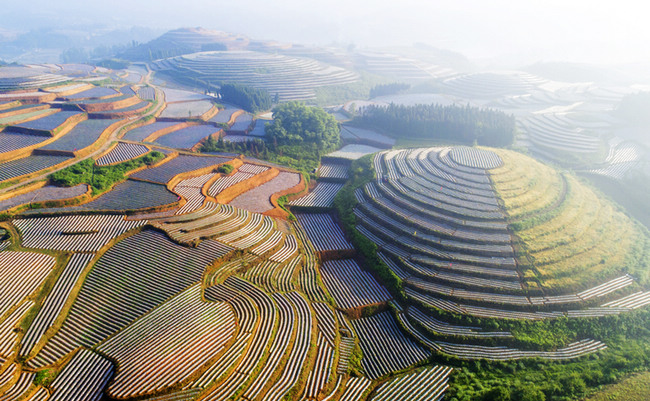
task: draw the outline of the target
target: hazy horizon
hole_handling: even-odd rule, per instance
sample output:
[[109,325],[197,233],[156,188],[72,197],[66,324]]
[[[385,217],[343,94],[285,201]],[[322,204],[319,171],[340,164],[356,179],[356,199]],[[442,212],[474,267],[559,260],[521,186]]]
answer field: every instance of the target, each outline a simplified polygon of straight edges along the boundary
[[35,0],[28,2],[5,1],[1,26],[5,31],[22,32],[40,28],[92,25],[121,30],[134,26],[150,27],[160,31],[186,27],[201,27],[243,34],[255,39],[274,40],[297,43],[323,45],[335,43],[343,45],[352,44],[361,47],[408,45],[418,42],[461,53],[472,60],[490,63],[529,64],[541,61],[560,61],[609,65],[650,61],[647,45],[650,41],[650,27],[646,26],[639,6],[628,0],[616,2],[556,1],[511,2],[502,0],[490,3],[473,0],[434,3],[412,0],[397,2],[363,0],[355,2],[337,0],[308,4],[294,0],[281,0],[270,4],[252,0],[229,2],[202,0],[184,1],[181,10],[177,0],[146,0],[137,2],[122,0],[109,2],[70,0],[54,3],[44,0]]

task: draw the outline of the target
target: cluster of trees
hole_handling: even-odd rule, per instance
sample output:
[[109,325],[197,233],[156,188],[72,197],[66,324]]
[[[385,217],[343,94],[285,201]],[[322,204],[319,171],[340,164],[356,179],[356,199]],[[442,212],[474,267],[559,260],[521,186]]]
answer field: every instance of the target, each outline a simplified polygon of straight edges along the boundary
[[271,98],[266,90],[258,89],[239,84],[228,83],[220,86],[219,92],[222,98],[225,102],[234,104],[250,112],[256,113],[260,111],[269,110],[272,106],[272,102]]
[[146,165],[151,165],[163,158],[165,154],[155,151],[147,154],[136,159],[109,166],[95,166],[93,159],[87,159],[52,174],[48,177],[51,184],[56,186],[69,187],[84,183],[90,185],[94,195],[101,193],[111,188],[116,184],[126,179],[125,174],[130,171]]
[[373,87],[370,91],[370,98],[374,98],[380,96],[392,95],[402,93],[410,89],[412,85],[404,83],[390,83],[386,84],[380,84]]
[[407,106],[391,104],[387,106],[369,106],[365,108],[362,114],[355,118],[358,123],[381,131],[385,131],[396,137],[403,137],[447,141],[466,144],[476,143],[487,146],[507,146],[513,143],[515,136],[515,117],[502,112],[489,109],[482,109],[469,106],[444,106],[436,104]]
[[307,174],[313,174],[319,165],[321,156],[338,148],[341,142],[338,122],[330,115],[326,113],[320,108],[310,107],[298,102],[289,102],[278,106],[273,110],[274,116],[273,122],[266,124],[266,140],[257,139],[243,142],[229,142],[222,139],[209,138],[202,146],[201,152],[230,152],[243,154],[280,164],[297,170]]
[[316,149],[322,154],[330,152],[338,148],[341,142],[340,135],[340,126],[333,116],[330,115],[320,108],[306,106],[299,102],[290,102],[277,106],[273,111],[273,122],[266,126],[266,134],[270,140],[280,145],[290,145],[288,146],[305,145],[309,146],[315,145]]
[[233,142],[225,141],[221,138],[217,139],[210,137],[203,144],[200,151],[206,153],[235,153],[257,158],[279,164],[311,175],[319,165],[321,157],[314,146],[299,146],[279,145],[274,142],[268,142],[261,139],[255,139],[243,142]]

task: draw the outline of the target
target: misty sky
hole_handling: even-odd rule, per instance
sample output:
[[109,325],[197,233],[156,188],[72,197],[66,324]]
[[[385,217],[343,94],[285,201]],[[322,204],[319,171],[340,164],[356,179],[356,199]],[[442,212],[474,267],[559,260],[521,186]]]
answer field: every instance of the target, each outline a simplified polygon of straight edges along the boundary
[[478,0],[439,1],[405,0],[329,0],[325,1],[291,0],[183,0],[112,0],[108,1],[86,0],[1,0],[0,29],[18,30],[49,25],[84,24],[104,24],[108,27],[126,28],[135,25],[166,29],[188,26],[197,26],[245,34],[255,39],[273,39],[310,44],[354,43],[358,46],[387,46],[424,42],[437,47],[458,51],[475,60],[502,58],[518,63],[531,63],[537,61],[566,61],[614,64],[650,60],[650,26],[647,22],[647,8],[641,1],[557,0],[534,1]]

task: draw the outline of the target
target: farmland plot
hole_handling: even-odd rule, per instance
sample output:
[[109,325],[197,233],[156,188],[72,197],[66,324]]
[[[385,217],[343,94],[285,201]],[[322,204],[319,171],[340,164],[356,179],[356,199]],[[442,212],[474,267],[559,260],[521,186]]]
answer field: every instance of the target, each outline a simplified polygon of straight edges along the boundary
[[12,131],[10,127],[4,130],[5,131],[0,132],[0,153],[9,152],[27,147],[36,145],[48,139],[47,137],[39,135],[35,135]]
[[310,193],[302,197],[289,202],[289,205],[301,207],[312,207],[327,208],[331,207],[334,200],[338,192],[345,185],[341,183],[321,182],[316,185],[316,186]]
[[362,271],[358,264],[352,258],[343,260],[325,261],[320,269],[323,280],[330,293],[332,294],[338,306],[344,309],[348,309],[385,302],[391,299],[391,297],[387,290],[376,281],[369,273]]
[[85,184],[80,184],[73,187],[65,187],[45,186],[41,188],[24,194],[11,197],[0,202],[0,211],[10,209],[20,205],[47,201],[73,198],[85,194],[88,190],[88,186]]
[[23,236],[22,245],[27,248],[44,249],[51,249],[64,251],[95,252],[111,240],[128,231],[144,224],[145,222],[126,221],[122,215],[70,215],[68,216],[26,218],[15,220],[14,224],[21,232]]
[[142,141],[149,136],[155,132],[175,126],[181,124],[178,122],[160,122],[158,121],[153,123],[128,130],[121,139],[133,141]]
[[147,146],[120,142],[108,153],[96,160],[96,164],[100,166],[114,164],[133,159],[145,154],[150,150],[146,147]]
[[387,311],[373,316],[350,321],[359,338],[363,355],[362,364],[369,378],[375,379],[391,372],[403,369],[428,357],[429,353],[408,337],[401,332],[394,318]]
[[247,210],[251,212],[260,213],[273,209],[270,199],[271,195],[291,188],[299,184],[300,180],[300,175],[296,173],[284,172],[280,172],[280,174],[271,180],[238,196],[230,202],[230,205]]
[[142,170],[130,176],[132,178],[164,184],[178,174],[204,168],[228,162],[232,159],[221,157],[204,157],[184,155],[180,155],[175,158],[159,166]]
[[198,100],[200,101],[195,101],[172,103],[168,102],[160,117],[163,118],[174,118],[178,119],[183,118],[199,118],[213,107],[213,103],[208,100]]
[[62,137],[49,144],[38,149],[48,151],[49,150],[75,152],[91,145],[97,141],[102,133],[111,125],[116,122],[112,120],[98,119],[84,120],[78,124],[69,132]]
[[3,163],[0,163],[0,181],[7,180],[29,174],[52,167],[58,164],[62,163],[71,159],[71,156],[35,155],[34,155],[20,159],[18,159]]
[[[226,345],[234,335],[236,330],[235,317],[231,307],[226,303],[206,303],[201,300],[201,285],[195,284],[131,324],[119,333],[98,346],[99,351],[118,361],[119,369],[115,378],[107,390],[112,397],[131,397],[157,391],[183,381],[210,359],[224,350]],[[166,367],[161,370],[156,367]]]
[[[162,303],[170,297],[181,292],[193,284],[199,282],[206,266],[212,261],[228,253],[231,248],[213,241],[204,241],[196,248],[188,248],[177,245],[166,238],[165,234],[147,230],[122,240],[104,254],[97,262],[85,281],[61,328],[47,343],[31,363],[37,367],[51,364],[79,345],[90,347],[103,340]],[[130,290],[123,291],[125,284]],[[95,301],[101,297],[102,303]]]
[[108,360],[95,352],[81,348],[68,363],[50,386],[53,390],[53,395],[48,399],[51,401],[69,401],[76,400],[99,401],[103,396],[103,391],[111,378],[115,369],[112,363]]
[[298,221],[305,231],[310,241],[317,251],[344,250],[349,250],[353,249],[351,243],[347,241],[341,228],[337,225],[329,214],[313,214],[304,213],[295,215]]
[[43,282],[54,267],[56,261],[54,257],[40,253],[9,251],[0,252],[0,267],[3,274],[0,277],[0,291],[3,295],[0,301],[0,317],[8,311],[26,297],[35,291]]
[[207,137],[217,133],[220,129],[211,125],[193,125],[167,134],[156,139],[156,143],[168,147],[180,149],[190,149],[202,140]]

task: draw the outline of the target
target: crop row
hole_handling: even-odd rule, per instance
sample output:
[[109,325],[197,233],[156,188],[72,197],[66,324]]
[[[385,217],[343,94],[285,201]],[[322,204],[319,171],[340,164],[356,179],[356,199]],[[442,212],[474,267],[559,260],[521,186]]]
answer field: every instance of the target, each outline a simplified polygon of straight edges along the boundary
[[111,240],[130,230],[145,224],[145,221],[126,221],[122,215],[69,215],[67,216],[28,218],[14,220],[14,225],[21,231],[23,240],[22,245],[27,248],[48,249],[66,251],[89,252],[95,252]]
[[350,377],[345,384],[344,392],[340,396],[340,401],[358,401],[362,399],[361,397],[365,392],[372,384],[372,381],[362,376],[360,377]]
[[62,126],[72,118],[81,114],[79,111],[59,111],[59,112],[51,114],[41,118],[19,124],[14,126],[15,128],[27,133],[45,133],[49,135],[58,128]]
[[[474,264],[503,269],[514,269],[515,265],[515,261],[513,257],[487,256],[441,250],[429,245],[423,244],[414,240],[414,236],[404,235],[400,235],[376,223],[372,224],[367,223],[370,219],[362,220],[365,227],[364,234],[368,232],[374,233],[371,240],[384,249],[389,249],[394,253],[405,258],[426,257],[431,257],[451,263]],[[358,208],[354,214],[360,215]]]
[[275,253],[268,258],[271,260],[277,262],[283,262],[287,260],[295,254],[298,250],[298,246],[296,237],[292,234],[285,235],[285,241],[282,247]]
[[325,388],[330,377],[332,361],[333,360],[334,348],[326,342],[323,336],[319,335],[318,338],[318,350],[314,366],[310,373],[305,387],[304,398],[316,399],[319,393]]
[[401,399],[407,399],[411,401],[427,401],[431,400],[436,401],[442,399],[448,386],[447,382],[452,368],[440,366],[435,366],[421,371],[417,373],[410,373],[394,379],[380,386],[373,397],[371,401],[381,401]]
[[553,351],[531,351],[514,349],[503,346],[492,347],[467,344],[461,344],[441,342],[436,342],[437,345],[441,347],[441,352],[463,359],[513,360],[527,358],[538,358],[556,360],[563,360],[576,358],[596,352],[608,348],[605,344],[599,341],[587,339],[569,344],[567,347]]
[[461,146],[459,147],[455,147],[449,152],[449,156],[457,163],[472,168],[481,169],[485,170],[495,168],[500,166],[503,164],[503,160],[496,154],[490,151],[469,147]]
[[394,319],[387,311],[370,317],[358,319],[351,322],[359,338],[361,348],[363,352],[362,365],[369,378],[375,379],[394,371],[401,370],[427,358],[429,353],[402,333]]
[[43,282],[54,267],[56,261],[54,257],[45,254],[28,252],[8,251],[0,252],[0,266],[3,266],[2,276],[0,274],[0,292],[2,296],[0,299],[0,317],[8,311],[15,305],[17,305],[26,297],[36,290]]
[[110,152],[96,160],[96,164],[101,166],[106,165],[113,164],[136,158],[148,152],[149,150],[148,148],[142,145],[132,144],[119,142]]
[[18,177],[29,174],[52,167],[58,164],[62,163],[71,159],[71,156],[53,155],[32,155],[27,157],[10,161],[8,162],[0,163],[0,181],[2,181]]
[[117,211],[134,210],[154,207],[168,205],[178,201],[178,196],[167,189],[168,188],[164,185],[129,179],[117,185],[111,190],[101,195],[97,198],[80,206],[70,208],[70,210],[88,210]]
[[196,177],[186,179],[178,183],[174,188],[174,192],[182,196],[186,199],[186,203],[180,208],[176,212],[177,215],[182,214],[189,213],[200,208],[204,204],[205,197],[202,192],[202,189],[205,184],[217,174],[215,173],[209,173]]
[[33,348],[45,333],[47,329],[51,327],[61,312],[79,278],[87,265],[94,255],[77,253],[72,256],[49,294],[43,304],[37,315],[24,336],[21,343],[20,356],[25,356],[29,355]]
[[[288,294],[287,295],[276,293],[273,298],[278,308],[278,316],[279,318],[278,329],[270,349],[268,358],[261,371],[244,395],[248,399],[255,399],[262,393],[264,388],[269,384],[271,376],[275,372],[279,372],[283,370],[283,358],[289,361],[296,358],[296,352],[300,353],[300,343],[294,343],[292,348],[291,339],[296,336],[296,341],[309,342],[309,329],[304,325],[310,321],[300,323],[300,321],[305,317],[300,308],[300,300],[297,304],[295,299]],[[268,393],[263,399],[269,399],[274,396]],[[285,365],[284,370],[286,373],[289,369],[289,365]],[[295,325],[296,319],[300,324]],[[282,392],[281,388],[276,392]],[[297,355],[299,359],[301,355]]]
[[336,330],[336,321],[335,316],[331,308],[327,304],[320,302],[313,302],[312,307],[316,313],[318,332],[322,335],[329,345],[333,347],[335,346]]
[[206,303],[201,300],[201,284],[195,284],[134,322],[99,346],[97,350],[118,362],[119,370],[107,390],[110,395],[117,398],[131,397],[166,388],[183,381],[211,358],[221,352],[234,334],[236,329],[235,317],[229,305],[225,303]]
[[349,165],[345,164],[333,163],[322,163],[318,170],[318,174],[319,178],[346,180],[349,178]]
[[[189,248],[177,245],[169,240],[160,232],[146,230],[121,241],[111,248],[97,261],[85,280],[62,326],[33,360],[37,367],[50,364],[80,345],[89,347],[105,339],[175,294],[200,280],[206,266],[214,260],[228,253],[232,249],[215,241],[204,241],[195,248]],[[127,286],[129,291],[121,290]],[[96,299],[103,299],[100,304]]]
[[[14,330],[16,326],[22,319],[30,308],[35,304],[31,301],[24,301],[0,323],[0,358],[4,357],[7,359],[13,355],[13,349],[16,343],[17,337],[17,332]],[[1,378],[0,383],[2,383]]]
[[340,308],[347,309],[376,304],[388,301],[391,297],[387,290],[376,281],[372,275],[367,272],[361,270],[358,264],[352,259],[325,261],[320,270],[324,283]]
[[27,393],[36,375],[37,374],[25,371],[21,371],[16,382],[12,386],[5,390],[3,394],[0,394],[0,401],[11,401],[18,400],[24,397]]
[[[248,179],[264,171],[268,170],[268,168],[263,166],[259,166],[244,164],[233,175],[221,177],[215,181],[209,189],[208,194],[213,197],[217,196],[221,192],[227,188],[231,187],[237,183]],[[254,166],[260,168],[250,168],[245,166]]]
[[110,126],[116,122],[108,119],[89,119],[79,123],[67,133],[53,142],[42,147],[37,150],[49,151],[51,150],[55,151],[76,152],[89,146],[96,142],[105,130]]
[[88,191],[88,184],[80,184],[73,187],[59,187],[48,185],[33,191],[20,195],[8,198],[0,202],[0,210],[6,210],[20,205],[46,201],[73,198],[82,195]]
[[[429,208],[427,203],[419,203],[415,200],[406,196],[385,183],[377,181],[376,185],[368,184],[366,193],[379,205],[387,209],[415,216],[413,220],[421,224],[421,219],[438,221],[437,224],[432,221],[428,224],[424,223],[425,227],[429,226],[431,230],[437,231],[449,235],[453,234],[469,240],[484,241],[489,241],[493,238],[500,241],[506,235],[507,223],[500,221],[473,220],[463,216],[457,216],[442,210]],[[372,189],[376,189],[376,194],[371,193]]]
[[512,256],[514,251],[511,244],[507,243],[496,244],[467,242],[460,238],[449,239],[435,235],[428,234],[426,231],[418,233],[418,226],[414,226],[395,219],[387,213],[380,209],[369,203],[362,203],[357,210],[362,214],[361,219],[371,225],[377,225],[380,229],[385,227],[400,233],[393,238],[405,234],[424,243],[435,245],[451,250],[489,255]]
[[40,143],[48,139],[47,137],[43,136],[27,134],[13,131],[9,128],[0,133],[0,153],[10,152],[16,150],[35,145]]
[[190,149],[192,148],[203,139],[218,132],[221,129],[210,125],[195,125],[173,131],[156,139],[156,142],[163,146],[179,149]]
[[291,292],[285,295],[290,301],[295,309],[296,317],[297,322],[294,323],[296,327],[296,336],[293,342],[293,346],[287,358],[287,363],[281,371],[279,378],[265,395],[264,400],[280,401],[291,388],[295,385],[298,380],[304,364],[307,360],[307,355],[309,351],[311,343],[311,331],[313,320],[310,307],[307,301],[297,292]]
[[281,171],[278,175],[269,181],[250,190],[233,199],[230,204],[237,207],[245,209],[251,212],[263,213],[274,208],[273,204],[269,201],[272,195],[294,187],[300,183],[301,179],[300,174],[289,172]]
[[335,197],[344,184],[340,183],[324,182],[320,182],[316,186],[309,194],[289,202],[289,205],[303,207],[312,207],[327,208],[331,207]]
[[309,239],[314,246],[316,251],[341,250],[352,250],[353,248],[349,241],[345,239],[342,229],[337,225],[329,214],[311,214],[305,213],[296,215],[298,221],[306,233]]
[[[256,367],[263,361],[262,356],[272,336],[272,331],[278,317],[277,310],[272,299],[262,291],[244,280],[233,277],[230,277],[222,284],[250,299],[244,306],[248,306],[248,310],[239,312],[237,316],[240,323],[240,332],[252,332],[248,347],[242,358],[238,359],[236,363],[237,371],[229,375],[216,386],[212,387],[202,399],[206,401],[226,400],[241,388],[251,377]],[[212,372],[211,376],[217,377],[215,373],[224,371],[228,366],[220,365],[219,370]],[[257,330],[252,330],[258,321]],[[237,314],[237,306],[233,304]],[[244,315],[242,320],[240,314]]]
[[109,360],[92,351],[84,349],[80,349],[66,365],[61,372],[50,386],[54,390],[53,395],[48,399],[51,401],[57,400],[59,401],[78,400],[99,401],[103,396],[103,391],[105,387],[111,379],[114,371],[114,366]]

